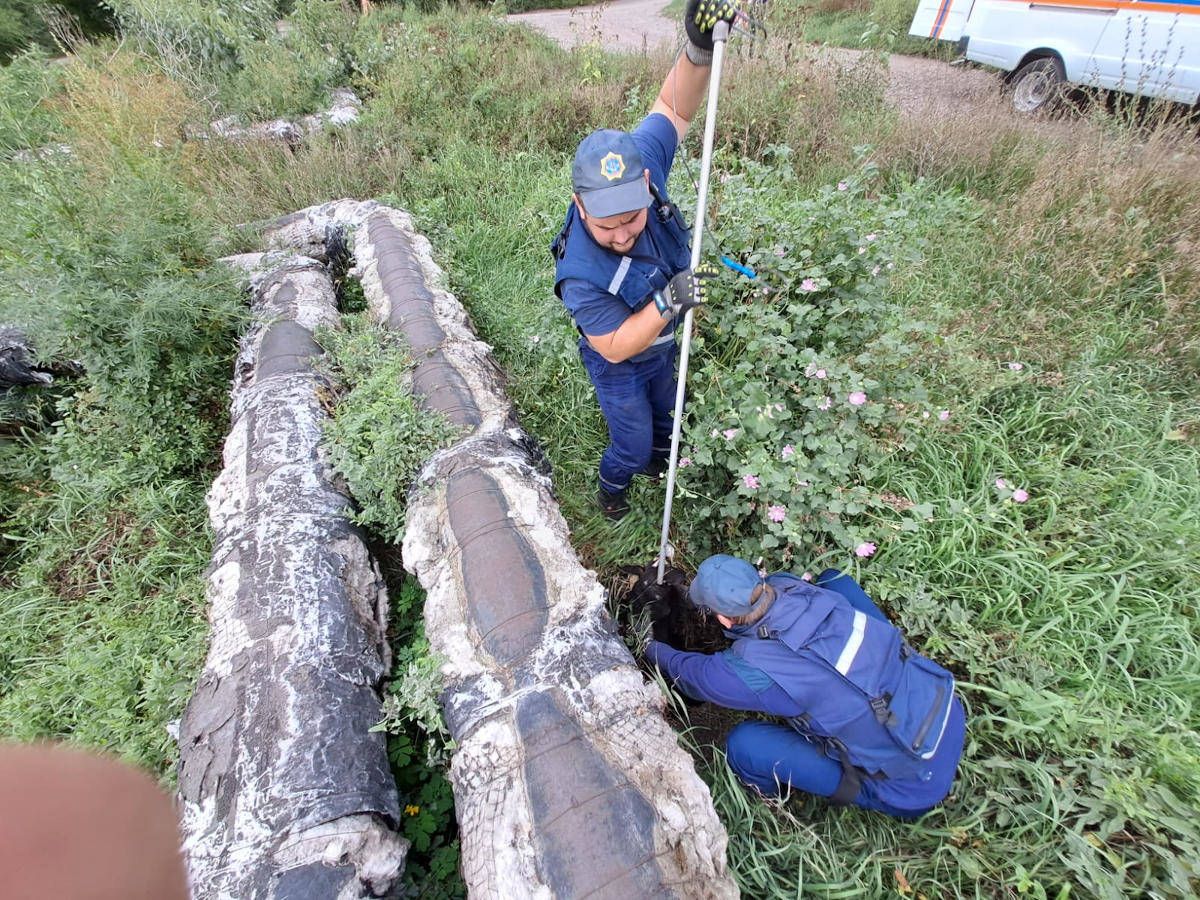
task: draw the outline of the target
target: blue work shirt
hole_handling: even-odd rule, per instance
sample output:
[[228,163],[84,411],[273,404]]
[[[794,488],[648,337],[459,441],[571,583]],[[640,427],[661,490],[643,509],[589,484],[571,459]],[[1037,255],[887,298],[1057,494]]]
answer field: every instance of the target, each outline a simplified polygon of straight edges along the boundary
[[[561,297],[579,329],[586,335],[605,335],[616,331],[633,312],[626,303],[600,286],[581,279],[569,278],[563,280],[559,288]],[[678,136],[674,126],[666,116],[660,113],[652,113],[645,118],[630,135],[642,154],[645,168],[650,169],[652,183],[665,187],[678,142]],[[655,244],[648,228],[641,233],[630,254],[663,259],[664,253]],[[673,319],[664,326],[661,334],[669,335],[678,323],[678,319]],[[675,273],[664,258],[663,266],[668,278]]]

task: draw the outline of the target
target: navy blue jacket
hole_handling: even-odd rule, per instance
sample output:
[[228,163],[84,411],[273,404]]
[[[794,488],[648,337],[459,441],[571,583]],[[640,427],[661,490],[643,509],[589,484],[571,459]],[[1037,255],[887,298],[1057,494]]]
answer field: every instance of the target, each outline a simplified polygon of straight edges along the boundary
[[[736,642],[734,648],[713,655],[678,651],[660,642],[651,642],[647,649],[647,659],[657,664],[667,677],[689,696],[731,708],[762,712],[790,719],[813,711],[813,706],[798,699],[804,695],[801,686],[790,679],[787,691],[767,672],[743,658],[746,640],[757,643],[751,626],[740,626],[727,632]],[[874,798],[899,809],[920,809],[936,804],[949,792],[965,738],[965,715],[957,696],[953,701],[942,740],[921,778],[864,779],[862,790]],[[820,704],[820,697],[810,697],[811,704]]]
[[[626,318],[649,302],[654,291],[663,289],[674,275],[690,266],[690,234],[666,194],[666,182],[677,137],[672,124],[662,114],[652,114],[631,134],[641,150],[658,198],[648,210],[646,227],[628,254],[620,255],[597,244],[582,221],[574,203],[569,203],[563,227],[550,248],[556,262],[555,291],[575,318],[581,333],[600,335],[615,331]],[[671,335],[677,323],[673,320],[665,324],[662,335]],[[657,352],[655,345],[633,359],[637,360]],[[621,311],[614,309],[611,300],[616,300]]]

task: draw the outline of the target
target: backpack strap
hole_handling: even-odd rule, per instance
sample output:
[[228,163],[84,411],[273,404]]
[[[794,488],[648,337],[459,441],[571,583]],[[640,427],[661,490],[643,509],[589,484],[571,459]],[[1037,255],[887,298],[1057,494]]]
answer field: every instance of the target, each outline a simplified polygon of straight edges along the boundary
[[836,807],[852,805],[860,792],[862,783],[862,775],[856,767],[843,762],[841,779],[833,794],[826,800],[830,805]]
[[849,762],[849,753],[844,743],[835,738],[818,735],[812,731],[807,713],[786,718],[789,725],[813,744],[817,745],[826,756],[838,762],[841,768],[841,776],[838,784],[833,793],[825,800],[832,806],[845,806],[853,804],[860,791],[864,778],[887,778],[881,773],[872,775]]
[[567,220],[550,246],[550,251],[555,261],[562,260],[566,254],[566,247],[569,237],[571,229],[571,217],[567,215]]
[[667,200],[651,180],[649,187],[657,217],[661,223],[665,224],[669,221],[673,221],[678,228],[686,234],[688,230],[686,223],[682,214],[674,204]]

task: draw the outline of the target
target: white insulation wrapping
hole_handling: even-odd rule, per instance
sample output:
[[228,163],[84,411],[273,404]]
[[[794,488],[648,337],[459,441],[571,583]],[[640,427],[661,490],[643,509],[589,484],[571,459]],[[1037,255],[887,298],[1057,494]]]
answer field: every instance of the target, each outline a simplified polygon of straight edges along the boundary
[[343,200],[291,214],[267,230],[269,245],[323,258],[350,233],[355,269],[375,318],[404,334],[417,362],[411,383],[425,405],[462,427],[463,438],[430,460],[411,491],[402,558],[427,591],[426,632],[434,651],[443,658],[443,709],[456,746],[450,773],[461,832],[461,869],[472,898],[732,898],[739,893],[726,868],[726,834],[714,811],[709,792],[663,716],[665,700],[656,687],[645,682],[606,611],[604,590],[593,573],[579,564],[553,492],[548,465],[533,439],[520,428],[489,347],[476,337],[466,312],[445,286],[427,240],[415,232],[409,215],[373,202]]
[[359,532],[347,519],[351,501],[318,451],[324,412],[311,359],[321,351],[312,338],[317,326],[337,327],[339,318],[326,266],[313,259],[251,256],[233,262],[268,266],[251,279],[255,322],[242,341],[232,391],[232,427],[224,448],[224,467],[207,497],[215,542],[208,579],[211,631],[207,660],[180,724],[179,792],[191,895],[199,900],[289,900],[383,896],[397,881],[409,845],[394,832],[401,813],[382,734],[369,732],[381,720],[380,684],[387,670],[385,586]]

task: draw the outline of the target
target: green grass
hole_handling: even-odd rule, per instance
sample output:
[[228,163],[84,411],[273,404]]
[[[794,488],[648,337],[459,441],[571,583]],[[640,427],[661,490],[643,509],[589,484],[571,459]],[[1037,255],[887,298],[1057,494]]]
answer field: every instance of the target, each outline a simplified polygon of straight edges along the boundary
[[768,24],[783,33],[796,35],[808,42],[855,49],[869,49],[947,59],[952,58],[952,43],[909,36],[908,31],[917,7],[917,0],[785,0],[769,9]]
[[5,564],[5,583],[0,590],[0,733],[13,739],[64,738],[115,752],[152,771],[166,773],[175,758],[175,747],[165,725],[181,713],[204,654],[203,582],[200,573],[208,561],[209,541],[203,516],[203,489],[196,485],[176,480],[109,496],[67,489],[22,511],[17,521],[6,522],[12,552]]
[[[1128,311],[1116,310],[1088,325],[1092,344],[1050,370],[1029,361],[1019,377],[1001,367],[1009,344],[987,365],[964,338],[931,357],[954,356],[945,390],[961,390],[952,430],[894,461],[877,479],[878,487],[935,508],[934,520],[915,534],[898,534],[857,574],[914,638],[959,672],[970,713],[968,749],[954,798],[915,826],[856,811],[836,812],[810,800],[778,810],[749,801],[718,766],[710,773],[731,838],[731,860],[747,895],[759,896],[878,894],[893,889],[895,868],[927,896],[989,895],[1007,888],[1055,896],[1067,884],[1084,896],[1187,895],[1193,876],[1175,861],[1195,856],[1198,834],[1186,811],[1200,801],[1200,759],[1195,752],[1198,658],[1195,615],[1200,601],[1198,455],[1179,429],[1198,418],[1194,392],[1163,390],[1171,371],[1127,364],[1146,339],[1113,342]],[[534,166],[516,168],[475,149],[466,154],[513,185],[514,191],[483,200],[473,192],[437,211],[451,229],[446,264],[483,337],[497,346],[525,423],[547,447],[576,545],[602,571],[621,562],[648,563],[657,545],[662,488],[635,487],[635,513],[615,527],[590,508],[591,487],[605,432],[576,359],[573,334],[549,300],[541,246],[552,231],[528,228],[538,209],[559,199]],[[993,484],[999,476],[1032,494],[1024,506],[1002,500]],[[1027,360],[1050,358],[1063,344],[1021,346]]]
[[[994,120],[911,122],[886,109],[876,68],[840,73],[790,57],[784,28],[755,55],[733,54],[722,101],[718,162],[793,148],[788,196],[813,196],[872,161],[881,195],[914,189],[963,198],[961,219],[912,226],[930,242],[921,260],[898,263],[889,296],[899,315],[933,321],[937,335],[915,350],[910,364],[952,412],[948,424],[887,461],[868,484],[932,509],[916,531],[894,531],[871,560],[825,559],[851,569],[915,640],[958,673],[969,715],[967,749],[952,799],[914,824],[795,797],[783,805],[758,802],[733,783],[717,750],[696,748],[730,838],[730,863],[746,896],[884,896],[910,884],[916,897],[1194,896],[1200,792],[1197,625],[1200,482],[1196,243],[1200,236],[1200,184],[1168,132],[1149,137],[1081,122],[1067,144]],[[6,311],[41,307],[55,349],[86,349],[90,378],[27,406],[33,437],[1,445],[0,730],[23,737],[53,735],[115,749],[162,773],[174,754],[162,725],[178,714],[203,652],[202,571],[209,553],[202,498],[214,472],[237,319],[230,287],[203,275],[216,251],[246,245],[229,227],[341,196],[375,196],[413,210],[482,338],[494,345],[524,424],[545,447],[578,551],[608,579],[617,563],[647,563],[657,548],[663,488],[637,484],[632,515],[615,526],[592,509],[594,468],[606,436],[566,315],[552,295],[551,241],[565,208],[574,142],[597,125],[633,125],[668,61],[561,52],[541,38],[460,9],[428,15],[387,7],[343,37],[355,85],[370,101],[357,129],[318,136],[304,149],[168,142],[149,151],[144,136],[172,135],[212,114],[179,84],[119,52],[85,54],[79,70],[14,69],[3,141],[71,139],[81,160],[27,168],[4,162]],[[244,108],[284,105],[287,85],[267,69],[251,67]],[[1018,505],[994,484],[998,477],[1030,494]],[[187,301],[188,316],[171,315],[173,290]],[[333,86],[303,81],[305,97]],[[679,166],[672,193],[689,194]]]
[[[1114,272],[1083,328],[1071,300],[1097,281],[1078,256],[1087,248],[1089,265],[1113,265],[1130,247],[1105,235],[1029,245],[1003,242],[1028,224],[999,205],[1037,189],[1037,154],[1026,167],[1026,179],[983,180],[952,157],[940,159],[942,184],[985,187],[980,203],[998,205],[940,235],[926,262],[898,275],[897,290],[917,304],[932,296],[949,340],[928,349],[928,374],[948,395],[958,392],[953,429],[894,460],[877,485],[935,508],[934,520],[915,534],[899,535],[857,573],[916,639],[960,672],[971,713],[970,739],[954,799],[914,825],[798,799],[781,809],[751,801],[718,764],[708,772],[731,837],[731,862],[747,895],[876,895],[896,889],[895,869],[926,896],[990,896],[1007,891],[1056,896],[1066,887],[1082,896],[1187,895],[1193,876],[1174,861],[1195,855],[1196,833],[1185,812],[1197,802],[1197,756],[1187,747],[1195,730],[1196,638],[1196,447],[1182,436],[1196,417],[1195,395],[1170,359],[1149,356],[1158,305],[1137,273]],[[554,233],[566,190],[566,155],[505,154],[483,146],[450,146],[407,185],[433,201],[409,200],[429,223],[457,294],[468,306],[481,335],[496,346],[524,422],[546,446],[577,548],[602,571],[621,562],[648,562],[657,545],[662,488],[635,487],[635,513],[615,527],[589,507],[595,462],[604,443],[603,425],[577,360],[574,334],[550,294],[550,261],[543,248]],[[1001,475],[1031,491],[1025,506],[1003,501],[992,483]],[[981,307],[981,288],[990,313],[977,332],[957,320]],[[473,186],[487,177],[510,188],[489,193]],[[1137,248],[1162,247],[1162,237],[1142,233]],[[1036,275],[1004,278],[1019,260]],[[1003,367],[1009,358],[1027,361],[1020,376]],[[903,168],[894,164],[887,177],[903,179]],[[824,169],[804,175],[819,185]]]

